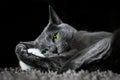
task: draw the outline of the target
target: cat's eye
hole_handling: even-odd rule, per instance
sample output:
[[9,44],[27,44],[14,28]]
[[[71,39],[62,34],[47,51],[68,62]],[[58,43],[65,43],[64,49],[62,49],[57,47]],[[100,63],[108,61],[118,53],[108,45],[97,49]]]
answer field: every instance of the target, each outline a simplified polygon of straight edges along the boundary
[[44,54],[48,52],[48,49],[43,49],[45,50],[42,50],[43,55]]
[[60,37],[59,33],[56,33],[53,37],[53,42],[57,42],[58,41]]

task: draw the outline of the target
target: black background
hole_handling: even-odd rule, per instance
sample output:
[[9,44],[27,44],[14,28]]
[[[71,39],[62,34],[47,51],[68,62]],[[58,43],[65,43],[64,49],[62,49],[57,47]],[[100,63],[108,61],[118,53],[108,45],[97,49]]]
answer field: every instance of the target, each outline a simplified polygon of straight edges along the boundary
[[79,30],[98,31],[107,31],[112,32],[117,29],[120,28],[120,11],[119,4],[111,2],[111,3],[96,2],[92,3],[92,2],[88,4],[73,0],[43,0],[23,1],[9,1],[5,0],[2,2],[0,2],[0,32],[1,36],[0,38],[1,42],[0,49],[0,67],[13,67],[18,65],[18,61],[14,51],[15,50],[15,46],[20,42],[18,41],[31,41],[37,38],[47,24],[48,22],[48,5],[51,5],[55,10],[59,16],[63,21],[64,22],[69,24],[73,26],[77,29]]

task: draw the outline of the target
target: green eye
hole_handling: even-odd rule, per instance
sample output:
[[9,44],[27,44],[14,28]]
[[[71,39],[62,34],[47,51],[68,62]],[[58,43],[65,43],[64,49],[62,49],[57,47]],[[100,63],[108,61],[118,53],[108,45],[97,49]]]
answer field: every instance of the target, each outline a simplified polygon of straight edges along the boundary
[[43,49],[45,50],[42,50],[43,55],[44,54],[48,52],[48,49]]
[[56,33],[53,38],[53,42],[57,42],[58,41],[60,36],[58,35],[60,34]]

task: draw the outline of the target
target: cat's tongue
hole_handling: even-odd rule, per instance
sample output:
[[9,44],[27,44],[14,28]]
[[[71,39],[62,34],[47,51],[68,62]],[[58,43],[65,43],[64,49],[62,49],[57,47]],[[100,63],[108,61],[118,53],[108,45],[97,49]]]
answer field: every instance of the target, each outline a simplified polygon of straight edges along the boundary
[[28,53],[30,53],[37,56],[41,57],[45,57],[40,51],[39,49],[33,48],[29,48],[28,51]]

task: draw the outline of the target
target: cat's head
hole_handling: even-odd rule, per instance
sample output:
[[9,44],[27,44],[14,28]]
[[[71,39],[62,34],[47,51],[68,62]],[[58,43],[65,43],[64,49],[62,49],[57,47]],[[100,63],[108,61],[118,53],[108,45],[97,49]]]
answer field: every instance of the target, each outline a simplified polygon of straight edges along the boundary
[[57,55],[58,55],[65,52],[69,51],[71,47],[69,46],[71,45],[69,45],[72,39],[73,35],[73,34],[77,32],[78,31],[71,26],[65,23],[63,23],[61,19],[60,19],[52,8],[53,7],[49,6],[49,22],[48,24],[40,35],[37,39],[34,39],[36,40],[31,42],[33,43],[24,44],[27,46],[32,45],[31,47],[39,49],[44,56],[48,57],[52,57],[54,55],[52,54]]
[[49,55],[49,53],[56,54],[60,54],[70,49],[69,43],[72,39],[73,35],[76,31],[76,29],[75,29],[69,25],[62,22],[62,21],[57,15],[53,9],[49,6],[49,22],[47,26],[45,28],[41,34],[35,41],[35,43],[42,53],[50,56],[51,54]]

